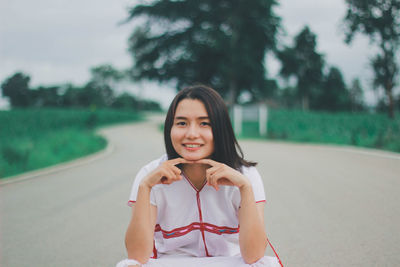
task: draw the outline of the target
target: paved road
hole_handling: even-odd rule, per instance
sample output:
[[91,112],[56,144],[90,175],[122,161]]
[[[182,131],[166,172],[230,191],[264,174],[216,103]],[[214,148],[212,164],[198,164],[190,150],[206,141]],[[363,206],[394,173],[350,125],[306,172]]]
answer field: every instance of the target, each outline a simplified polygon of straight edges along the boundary
[[[269,236],[285,266],[400,266],[400,156],[396,154],[366,150],[307,145],[268,142],[240,141],[248,159],[258,161],[268,199],[265,216]],[[158,132],[155,124],[140,123],[132,125],[124,125],[103,129],[102,134],[108,138],[113,147],[112,153],[95,161],[50,174],[43,174],[35,178],[0,186],[0,267],[38,266],[42,267],[65,266],[114,266],[117,261],[125,257],[124,243],[124,233],[129,220],[130,211],[126,203],[134,176],[141,166],[163,153],[162,135]]]

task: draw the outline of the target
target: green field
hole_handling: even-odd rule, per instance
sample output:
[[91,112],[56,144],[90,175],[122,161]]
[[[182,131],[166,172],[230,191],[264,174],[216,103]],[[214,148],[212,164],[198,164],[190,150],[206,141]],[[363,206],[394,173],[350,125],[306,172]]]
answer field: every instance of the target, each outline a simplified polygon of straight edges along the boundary
[[140,120],[141,116],[137,113],[125,111],[107,110],[98,110],[92,111],[84,109],[15,109],[10,111],[0,111],[0,178],[2,178],[41,168],[62,162],[93,153],[102,149],[106,146],[106,140],[95,134],[96,127],[117,123]]
[[[142,118],[138,113],[112,110],[98,110],[97,111],[68,109],[17,109],[10,111],[0,111],[0,178],[14,175],[66,161],[96,152],[105,147],[106,141],[101,137],[94,134],[96,127],[122,122],[139,120]],[[267,137],[259,137],[257,122],[244,122],[243,127],[243,133],[239,138],[251,138],[287,141],[359,146],[400,152],[400,113],[395,120],[391,120],[384,114],[307,112],[292,110],[271,110],[269,112]]]
[[[293,110],[277,110],[271,109],[269,112],[267,131],[267,139],[298,142],[321,143],[358,146],[400,152],[400,114],[396,114],[396,120],[390,120],[386,114],[350,113],[330,113]],[[261,138],[258,133],[258,122],[245,122],[243,125],[243,134],[239,137],[244,138]]]

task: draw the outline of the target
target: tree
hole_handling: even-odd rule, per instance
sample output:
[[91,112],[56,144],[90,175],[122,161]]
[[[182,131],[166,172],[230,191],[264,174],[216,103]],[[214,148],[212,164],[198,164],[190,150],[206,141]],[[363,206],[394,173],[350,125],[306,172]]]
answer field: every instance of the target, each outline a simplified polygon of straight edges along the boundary
[[99,108],[100,107],[107,107],[111,106],[115,99],[112,89],[107,85],[103,84],[99,84],[94,81],[89,81],[81,90],[79,94],[78,100],[80,105],[86,107],[90,106]]
[[43,86],[39,86],[38,88],[31,90],[30,94],[31,96],[30,106],[41,107],[53,107],[62,105],[62,98],[59,92],[61,87],[57,86],[53,86],[47,87]]
[[400,96],[399,94],[396,102],[396,108],[400,113]]
[[71,107],[90,107],[94,108],[109,107],[111,106],[115,99],[113,92],[109,86],[105,85],[100,85],[93,81],[88,81],[83,87],[75,86],[71,84],[66,85],[64,89],[65,93],[61,97],[60,103],[64,106]]
[[[87,99],[85,101],[97,106],[111,106],[114,101],[115,101],[114,90],[119,82],[124,78],[124,74],[109,64],[104,64],[91,68],[91,79],[84,88],[85,94]],[[89,99],[92,94],[92,100]]]
[[125,92],[117,97],[116,98],[112,105],[113,108],[122,109],[139,109],[139,105],[140,105],[139,101],[133,96]]
[[310,98],[319,90],[322,83],[323,75],[324,60],[323,56],[316,51],[317,42],[316,35],[312,32],[308,26],[305,26],[295,38],[293,47],[286,47],[277,53],[279,59],[281,63],[280,75],[287,79],[294,77],[297,79],[297,93],[301,100],[303,109],[305,110],[309,109],[310,103]]
[[273,13],[273,8],[276,4],[275,0],[255,0],[251,1],[239,0],[189,0],[183,1],[161,0],[154,0],[146,4],[137,5],[131,9],[128,21],[141,18],[143,23],[135,29],[129,40],[129,47],[134,59],[134,65],[130,74],[136,79],[145,79],[156,80],[160,82],[175,81],[178,89],[183,86],[199,82],[213,86],[224,96],[228,97],[228,103],[235,103],[241,91],[258,92],[267,90],[265,76],[267,72],[263,63],[267,51],[273,51],[276,47],[276,34],[281,20]]
[[66,84],[64,88],[65,91],[63,95],[62,96],[62,105],[68,107],[80,107],[84,106],[82,105],[80,100],[81,98],[80,96],[82,92],[83,91],[81,87],[78,87],[72,84]]
[[352,84],[349,90],[350,98],[350,103],[351,109],[353,112],[356,111],[361,111],[365,109],[365,105],[363,100],[364,96],[363,88],[362,88],[360,80],[357,78],[352,81]]
[[124,77],[124,73],[123,73],[112,66],[112,65],[108,64],[104,64],[91,68],[91,80],[95,82],[96,84],[101,85],[105,85],[113,89],[117,88],[117,83],[121,81]]
[[394,118],[394,102],[393,89],[397,84],[396,80],[399,70],[399,66],[395,58],[400,46],[400,0],[346,0],[347,8],[347,13],[343,20],[345,29],[346,43],[351,43],[356,33],[361,33],[367,35],[372,43],[376,43],[380,51],[372,58],[371,63],[375,74],[374,81],[374,88],[383,88],[388,100],[388,111],[389,117]]
[[29,87],[30,77],[22,72],[16,72],[15,74],[8,78],[3,82],[1,86],[2,90],[2,95],[9,98],[12,107],[26,107],[30,105],[30,92]]
[[319,94],[315,96],[315,100],[311,103],[313,104],[312,108],[320,110],[335,111],[342,111],[350,109],[350,99],[349,92],[345,84],[341,71],[336,67],[331,67],[327,75],[324,79],[321,92],[319,90]]

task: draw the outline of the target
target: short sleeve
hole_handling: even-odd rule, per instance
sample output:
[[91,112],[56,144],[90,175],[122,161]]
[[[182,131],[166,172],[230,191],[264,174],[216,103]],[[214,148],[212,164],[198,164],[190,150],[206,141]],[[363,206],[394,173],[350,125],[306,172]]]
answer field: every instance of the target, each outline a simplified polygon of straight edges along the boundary
[[[136,202],[139,186],[143,178],[145,177],[158,166],[162,161],[166,160],[166,156],[164,156],[159,159],[151,162],[145,166],[141,168],[137,174],[133,183],[128,203],[128,206],[132,206],[132,204]],[[156,203],[155,190],[152,189],[150,195],[150,202],[151,204],[156,206],[157,204]]]
[[261,177],[258,171],[255,167],[245,167],[243,170],[243,174],[250,180],[254,194],[255,199],[256,203],[260,202],[264,202],[267,200],[266,199],[263,182]]

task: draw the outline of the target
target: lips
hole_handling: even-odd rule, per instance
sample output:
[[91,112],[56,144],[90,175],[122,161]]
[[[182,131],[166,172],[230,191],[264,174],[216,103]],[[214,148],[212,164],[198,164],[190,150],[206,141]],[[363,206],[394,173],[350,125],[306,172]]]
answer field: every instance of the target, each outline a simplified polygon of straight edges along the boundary
[[202,145],[203,144],[193,143],[186,143],[182,145],[186,148],[184,149],[186,149],[191,151],[199,149]]

